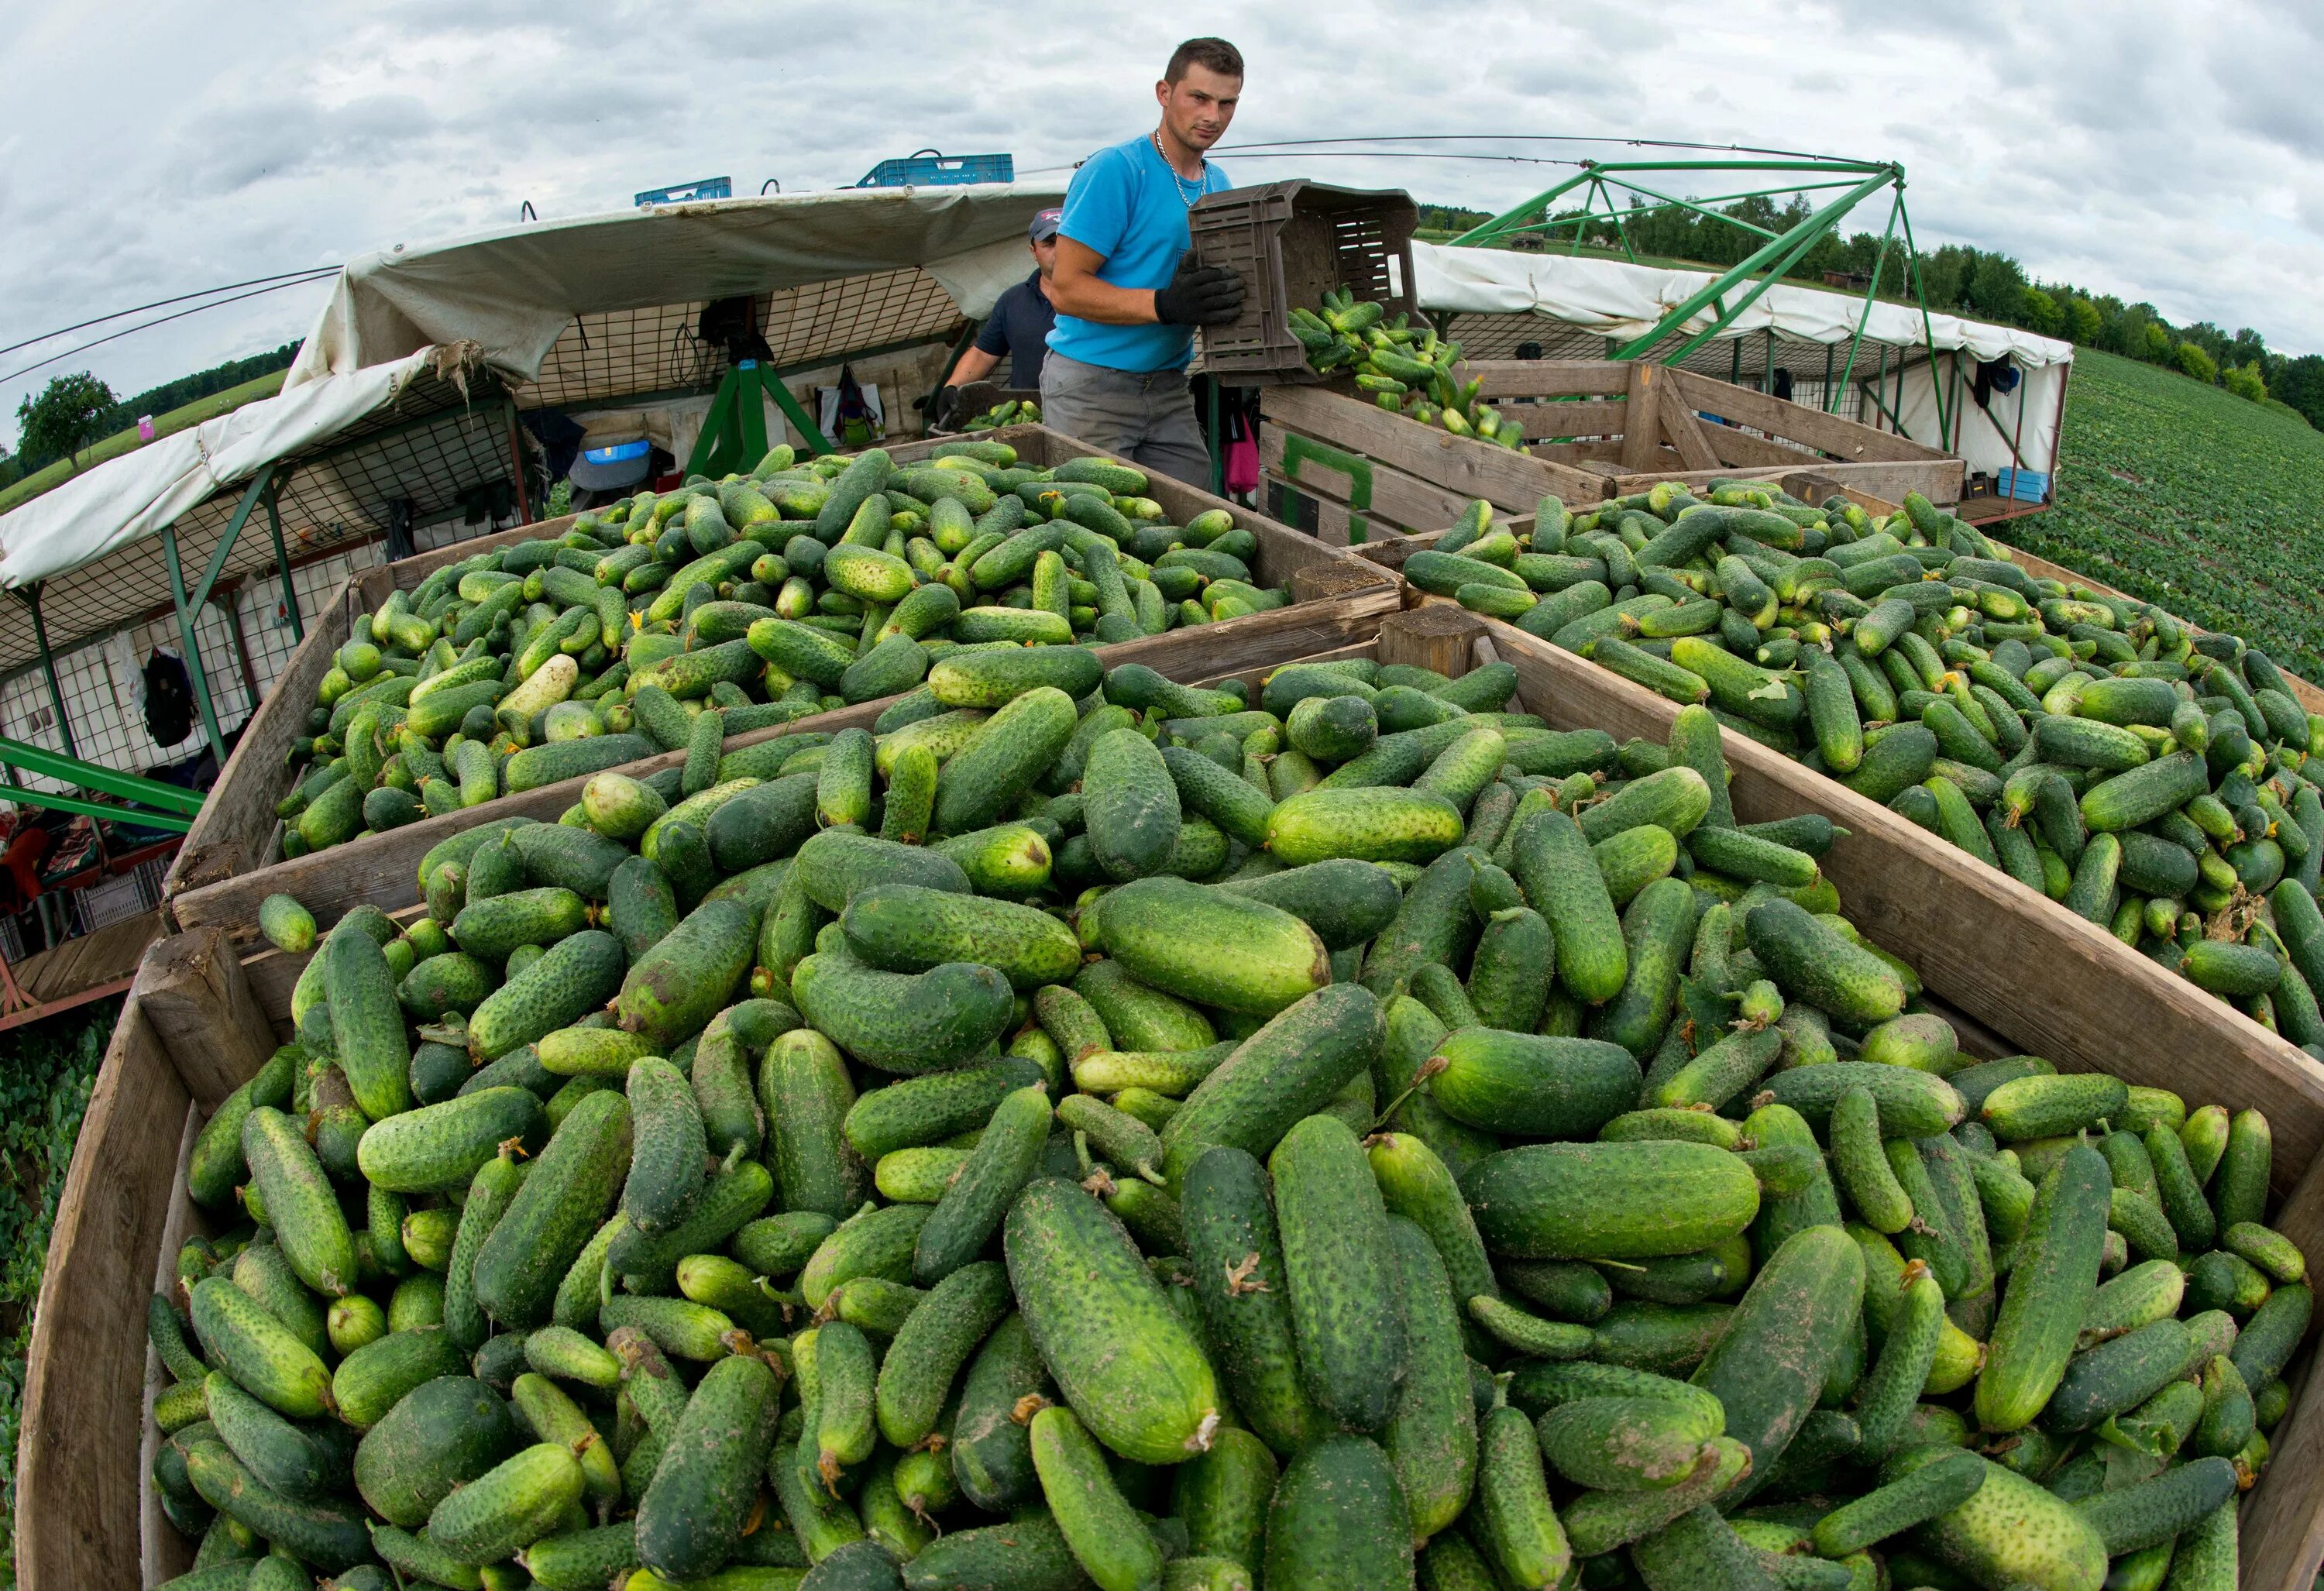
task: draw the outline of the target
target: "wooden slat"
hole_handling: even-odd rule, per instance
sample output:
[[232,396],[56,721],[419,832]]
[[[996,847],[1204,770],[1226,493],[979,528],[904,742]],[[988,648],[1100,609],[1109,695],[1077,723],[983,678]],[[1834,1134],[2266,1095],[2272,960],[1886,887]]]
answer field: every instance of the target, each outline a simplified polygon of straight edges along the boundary
[[1842,462],[1923,462],[1947,457],[1942,452],[1886,431],[1682,368],[1673,367],[1670,372],[1676,380],[1682,396],[1691,407],[1794,442],[1802,443]]
[[[1880,498],[1899,501],[1906,492],[1917,491],[1941,507],[1958,501],[1962,467],[1960,461],[1948,460],[1920,464],[1841,464],[1816,460],[1790,450],[1779,450],[1786,455],[1773,467],[1744,466],[1706,471],[1624,472],[1614,479],[1611,491],[1618,496],[1646,490],[1657,482],[1669,481],[1691,486],[1705,485],[1716,479],[1764,477],[1806,466]],[[1710,427],[1705,432],[1717,443],[1721,428]]]
[[289,789],[293,771],[287,761],[294,741],[304,732],[306,715],[348,633],[348,594],[355,583],[351,578],[317,615],[306,636],[248,722],[189,831],[165,878],[162,893],[166,903],[183,892],[255,867],[263,861],[276,825],[273,806]]
[[173,1197],[172,1173],[191,1101],[158,1036],[134,998],[126,1002],[97,1079],[66,1180],[49,1246],[27,1360],[16,1498],[17,1567],[23,1591],[134,1591],[141,1582],[139,1455],[145,1409],[146,1339],[143,1304]]
[[1655,386],[1662,373],[1658,367],[1643,362],[1631,364],[1628,400],[1629,415],[1621,440],[1620,464],[1627,471],[1655,468],[1661,442],[1660,396]]
[[1627,398],[1553,402],[1503,401],[1491,406],[1506,419],[1519,422],[1528,437],[1562,437],[1618,438],[1625,433],[1629,407]]
[[1554,494],[1570,504],[1599,501],[1604,494],[1602,483],[1585,473],[1485,443],[1460,437],[1335,392],[1301,387],[1277,387],[1262,390],[1262,413],[1269,418],[1469,497],[1481,497],[1509,511],[1531,511],[1544,494]]
[[1468,360],[1457,364],[1452,374],[1458,382],[1480,381],[1480,396],[1488,399],[1603,395],[1619,397],[1628,392],[1628,365],[1622,362],[1605,360]]
[[[180,1532],[161,1511],[160,1488],[152,1481],[153,1460],[163,1439],[152,1417],[153,1400],[174,1382],[151,1345],[146,1354],[144,1396],[141,1411],[143,1433],[139,1458],[141,1567],[144,1584],[152,1587],[189,1569],[198,1546]],[[184,1193],[186,1167],[206,1115],[198,1105],[186,1111],[176,1159],[170,1174],[171,1203],[152,1262],[152,1292],[185,1301],[176,1279],[175,1257],[185,1242],[195,1234],[210,1235],[214,1226]]]
[[1689,469],[1705,469],[1714,467],[1718,462],[1696,414],[1680,399],[1674,383],[1664,383],[1660,394],[1660,420],[1664,435]]
[[[1737,811],[1749,822],[1820,812],[1851,832],[1822,861],[1851,918],[1973,1019],[2069,1070],[2107,1070],[2134,1083],[2173,1089],[2192,1101],[2263,1109],[2274,1131],[2276,1190],[2288,1193],[2324,1147],[2324,1068],[2288,1043],[2072,914],[1889,811],[1731,731],[1723,738]],[[1529,706],[1556,727],[1598,726],[1617,736],[1665,740],[1675,705],[1507,624],[1486,622],[1502,658],[1518,668]]]
[[1696,418],[1708,445],[1715,455],[1714,464],[1736,467],[1798,468],[1803,464],[1822,464],[1828,462],[1821,455],[1748,433],[1736,426],[1701,420],[1698,412],[1691,409],[1686,412]]
[[[2324,1563],[2324,1376],[2319,1376],[2311,1356],[2287,1415],[2272,1432],[2270,1461],[2240,1507],[2238,1581],[2242,1591],[2310,1591]],[[2319,1162],[2287,1200],[2273,1224],[2309,1254],[2323,1252],[2316,1246],[2324,1240],[2324,1161]]]

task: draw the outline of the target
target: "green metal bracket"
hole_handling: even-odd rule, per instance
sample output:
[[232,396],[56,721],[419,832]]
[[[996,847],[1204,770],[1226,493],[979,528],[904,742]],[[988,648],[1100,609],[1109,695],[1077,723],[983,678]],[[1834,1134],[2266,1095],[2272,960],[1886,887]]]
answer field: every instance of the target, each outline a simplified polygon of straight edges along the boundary
[[16,593],[29,607],[33,622],[42,667],[44,674],[57,727],[68,755],[78,757],[78,750],[62,694],[51,649],[46,635],[41,603],[42,584],[36,583]]
[[811,452],[821,455],[836,451],[779,379],[775,379],[753,359],[738,362],[722,379],[687,465],[687,473],[714,478],[752,468],[769,449],[763,402],[770,399],[807,441]]
[[271,538],[281,588],[282,600],[296,640],[302,643],[306,636],[283,538],[279,506],[279,492],[281,481],[278,479],[270,484],[265,496]]
[[178,786],[93,764],[23,741],[0,737],[0,761],[32,774],[58,779],[140,805],[165,808],[189,816],[202,809],[204,796]]
[[89,816],[128,822],[139,827],[164,830],[182,834],[190,831],[191,818],[161,814],[141,808],[125,808],[18,785],[8,789],[5,798],[14,803],[41,806]]
[[1349,482],[1349,544],[1360,545],[1369,540],[1369,520],[1365,513],[1371,506],[1374,482],[1371,461],[1296,435],[1286,434],[1281,472],[1288,478],[1298,481],[1303,464],[1344,474]]

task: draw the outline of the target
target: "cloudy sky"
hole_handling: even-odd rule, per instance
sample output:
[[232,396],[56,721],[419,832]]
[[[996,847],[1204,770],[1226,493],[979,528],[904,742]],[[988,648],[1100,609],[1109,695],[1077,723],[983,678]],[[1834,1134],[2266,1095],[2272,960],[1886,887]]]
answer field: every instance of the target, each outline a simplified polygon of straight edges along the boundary
[[[644,5],[570,0],[553,7],[432,0],[318,7],[16,0],[0,79],[0,345],[149,300],[514,221],[523,202],[549,217],[623,207],[637,189],[729,174],[737,194],[849,185],[881,156],[1011,151],[1022,177],[1150,126],[1150,83],[1180,33],[1196,27],[1234,39],[1251,68],[1230,143],[1370,134],[1583,134],[1771,145],[1903,162],[1918,238],[2012,250],[2034,274],[2154,302],[2168,318],[2255,326],[2282,350],[2324,349],[2324,100],[2314,87],[2324,10],[2237,4],[1899,5],[1865,0],[1546,4],[1455,8],[1346,0],[1326,8],[1231,5],[1151,8],[1017,0],[1000,5]],[[325,291],[309,285],[176,321],[0,385],[0,443],[13,438],[16,400],[58,370],[92,369],[122,393],[303,335]],[[1250,159],[1229,167],[1244,181],[1303,174],[1488,207],[1512,204],[1565,175],[1572,145],[1461,144],[1494,159]],[[0,356],[0,375],[132,322],[124,320]],[[1881,225],[1868,201],[1850,229]]]

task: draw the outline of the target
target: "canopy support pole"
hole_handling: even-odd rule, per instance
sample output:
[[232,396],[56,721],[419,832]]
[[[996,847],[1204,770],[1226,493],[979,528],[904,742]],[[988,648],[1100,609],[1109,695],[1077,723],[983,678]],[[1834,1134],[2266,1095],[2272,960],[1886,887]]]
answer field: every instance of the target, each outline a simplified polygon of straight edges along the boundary
[[18,783],[11,789],[6,799],[15,803],[41,806],[92,817],[129,823],[138,827],[160,829],[182,834],[190,831],[191,818],[105,804],[67,795],[39,790]]
[[227,756],[218,725],[197,636],[195,609],[189,603],[176,531],[172,526],[161,533],[172,595],[190,676],[208,741],[219,766],[223,768]]
[[[1924,274],[1920,265],[1908,212],[1904,207],[1901,174],[1898,182],[1897,209],[1903,224],[1907,256],[1923,324],[1924,344],[1933,368],[1937,354],[1927,301]],[[1940,412],[1941,446],[1950,452],[1952,434],[1950,413],[1941,381],[1932,381]],[[1897,408],[1900,414],[1902,405],[1901,368]]]
[[279,509],[279,481],[270,483],[265,496],[271,538],[281,588],[282,600],[297,642],[303,643],[305,634],[290,567],[285,550]]
[[67,755],[78,759],[78,753],[45,627],[41,602],[42,584],[36,583],[18,593],[31,611],[42,667],[58,729]]
[[525,480],[524,459],[519,411],[514,397],[507,398],[506,408],[511,462],[519,525],[533,522]]
[[[1844,389],[1850,376],[1879,287],[1889,249],[1902,209],[1903,198],[1901,186],[1898,190],[1868,283],[1863,308],[1855,334],[1850,342],[1850,352],[1840,376],[1840,387]],[[1827,401],[1827,413],[1836,412],[1837,393],[1830,393]],[[1882,361],[1882,381],[1886,372],[1886,347],[1884,343]]]

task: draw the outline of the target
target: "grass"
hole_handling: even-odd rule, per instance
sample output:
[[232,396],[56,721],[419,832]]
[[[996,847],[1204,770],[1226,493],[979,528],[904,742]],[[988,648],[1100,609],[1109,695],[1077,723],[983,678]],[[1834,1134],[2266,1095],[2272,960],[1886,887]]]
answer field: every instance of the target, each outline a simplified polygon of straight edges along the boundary
[[[0,515],[16,508],[96,464],[127,453],[143,445],[134,427],[92,444],[79,455],[78,470],[69,460],[57,460],[0,491]],[[196,426],[251,402],[277,395],[288,371],[277,371],[209,396],[155,418],[156,439]]]
[[[93,1003],[66,1016],[20,1027],[0,1038],[0,1591],[13,1591],[15,1476],[27,1341],[57,1208],[81,1121],[122,1003],[115,998]],[[122,1308],[143,1307],[138,1301],[123,1301]]]
[[2056,508],[2003,528],[2006,540],[2164,607],[2204,628],[2237,634],[2310,680],[2324,680],[2324,436],[2302,421],[2161,368],[2083,349],[2078,353],[2069,392],[2058,473]]

